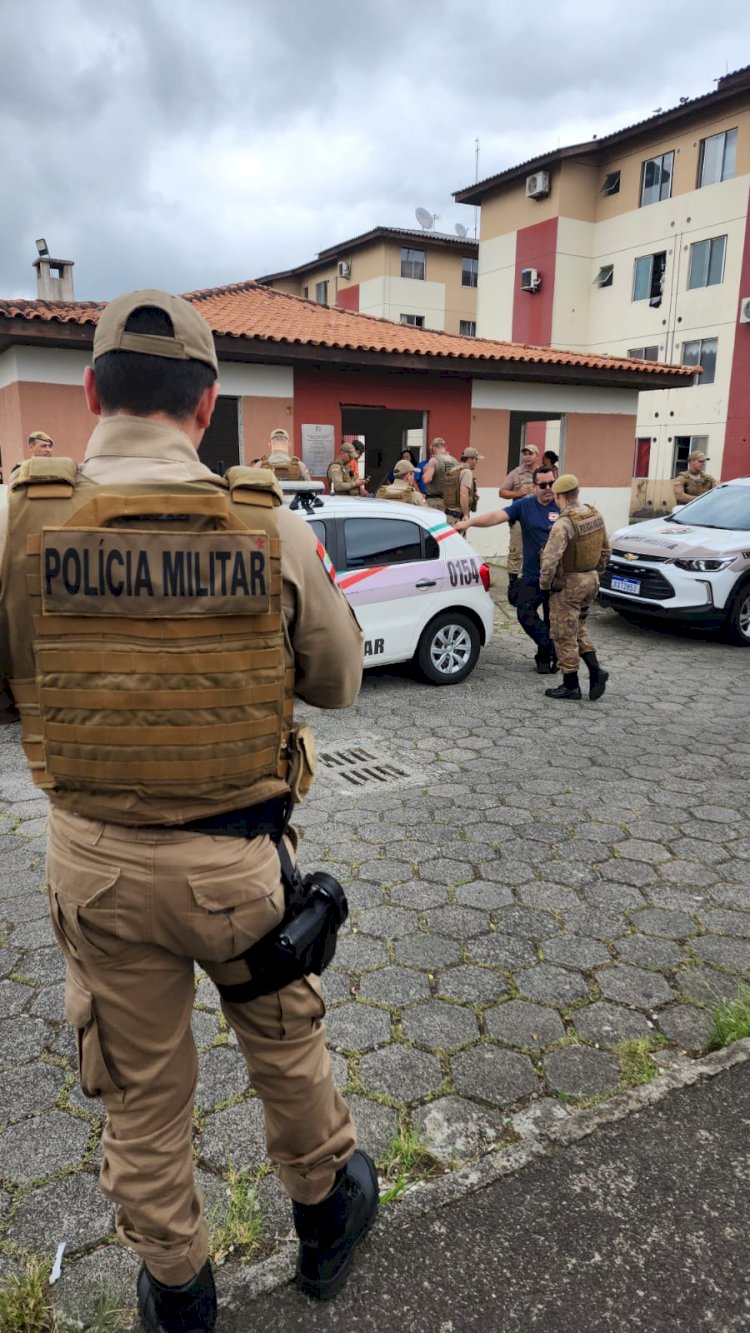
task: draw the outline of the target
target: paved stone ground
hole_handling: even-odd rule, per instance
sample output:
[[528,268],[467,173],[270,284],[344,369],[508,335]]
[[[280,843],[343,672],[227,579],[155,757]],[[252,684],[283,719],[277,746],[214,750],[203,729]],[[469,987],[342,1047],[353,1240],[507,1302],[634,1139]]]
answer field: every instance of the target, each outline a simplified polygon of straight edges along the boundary
[[[626,625],[610,612],[594,611],[594,635],[612,680],[601,703],[558,704],[543,698],[548,680],[533,673],[531,649],[499,595],[499,625],[473,676],[462,686],[436,690],[399,671],[368,672],[356,710],[339,715],[300,709],[315,722],[324,770],[298,817],[303,867],[324,866],[346,884],[352,913],[325,985],[336,1076],[355,1107],[363,1145],[380,1157],[398,1129],[416,1129],[445,1170],[473,1159],[510,1132],[568,1115],[569,1108],[623,1087],[622,1041],[644,1037],[661,1044],[656,1062],[704,1049],[712,1008],[750,976],[750,739],[746,723],[750,654],[711,640],[645,631]],[[80,1310],[101,1279],[132,1293],[133,1258],[112,1245],[112,1212],[95,1185],[101,1112],[76,1089],[72,1037],[62,1021],[62,966],[49,929],[43,883],[45,803],[25,775],[15,727],[0,733],[0,1277],[30,1252],[53,1254],[59,1240],[69,1243],[61,1296]],[[200,1180],[219,1219],[226,1208],[227,1166],[259,1173],[264,1165],[262,1118],[208,978],[197,982],[194,1028],[201,1054],[195,1137]],[[392,762],[407,774],[353,789],[331,762],[343,750]],[[264,1175],[257,1186],[269,1249],[290,1230],[290,1213],[274,1176]]]

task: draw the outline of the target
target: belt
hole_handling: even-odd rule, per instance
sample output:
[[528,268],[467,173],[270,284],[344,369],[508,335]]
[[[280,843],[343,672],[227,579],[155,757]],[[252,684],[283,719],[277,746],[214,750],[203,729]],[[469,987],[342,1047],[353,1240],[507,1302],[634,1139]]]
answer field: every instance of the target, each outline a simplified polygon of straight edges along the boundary
[[291,812],[292,800],[290,795],[283,795],[255,805],[203,817],[183,823],[171,823],[158,826],[163,829],[199,832],[217,836],[231,836],[249,839],[267,835],[279,844],[287,826]]

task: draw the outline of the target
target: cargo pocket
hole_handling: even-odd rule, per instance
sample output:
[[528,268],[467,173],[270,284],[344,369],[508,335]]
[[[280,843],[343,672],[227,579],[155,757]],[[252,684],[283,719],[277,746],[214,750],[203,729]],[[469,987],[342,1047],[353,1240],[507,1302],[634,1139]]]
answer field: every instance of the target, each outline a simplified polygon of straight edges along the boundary
[[[283,891],[281,886],[278,853],[270,840],[243,843],[241,855],[229,865],[217,865],[209,871],[193,872],[186,877],[192,896],[191,926],[201,944],[195,956],[210,961],[225,961],[245,951],[276,926],[283,916]],[[224,838],[221,850],[226,854],[230,841]]]
[[85,1096],[89,1098],[105,1097],[117,1093],[121,1099],[124,1091],[118,1084],[102,1047],[92,993],[77,981],[68,970],[66,975],[64,1008],[66,1019],[76,1031],[79,1075],[80,1086]]

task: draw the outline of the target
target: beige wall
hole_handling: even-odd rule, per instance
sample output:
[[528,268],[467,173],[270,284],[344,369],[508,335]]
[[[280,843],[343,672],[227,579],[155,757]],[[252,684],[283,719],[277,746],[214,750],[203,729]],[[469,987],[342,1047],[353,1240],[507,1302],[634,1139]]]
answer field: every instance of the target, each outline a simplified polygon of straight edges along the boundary
[[470,445],[478,450],[482,457],[477,469],[477,481],[481,487],[494,487],[496,492],[507,473],[507,461],[509,437],[510,411],[502,409],[487,409],[473,408],[471,416]]
[[242,465],[249,465],[255,459],[265,454],[268,448],[268,440],[271,431],[279,427],[286,429],[289,433],[296,451],[299,455],[299,446],[294,440],[293,398],[253,396],[242,396]]
[[82,387],[26,381],[19,381],[0,389],[0,448],[2,452],[3,474],[6,479],[12,466],[27,456],[26,445],[29,433],[35,430],[45,430],[54,439],[54,455],[82,460],[88,440],[96,424],[96,419],[88,412]]
[[570,413],[565,417],[565,469],[577,476],[582,487],[631,487],[636,421],[635,415],[616,414]]

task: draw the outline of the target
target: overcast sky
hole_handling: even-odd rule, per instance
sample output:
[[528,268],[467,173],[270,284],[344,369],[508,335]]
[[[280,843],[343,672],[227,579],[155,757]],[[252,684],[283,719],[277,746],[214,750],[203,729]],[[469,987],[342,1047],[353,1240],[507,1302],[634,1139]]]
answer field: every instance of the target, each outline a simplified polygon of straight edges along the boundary
[[312,259],[318,250],[378,225],[413,226],[417,204],[439,214],[438,230],[473,224],[473,211],[452,201],[451,192],[474,181],[474,139],[480,138],[480,179],[546,150],[623,127],[677,101],[713,90],[715,78],[750,62],[749,0],[652,0],[648,6],[617,0],[537,0],[535,5],[498,0],[0,0],[0,298],[35,295],[35,237],[45,236],[55,257],[75,259],[76,297],[101,300],[129,288],[154,285],[182,291],[246,279]]

